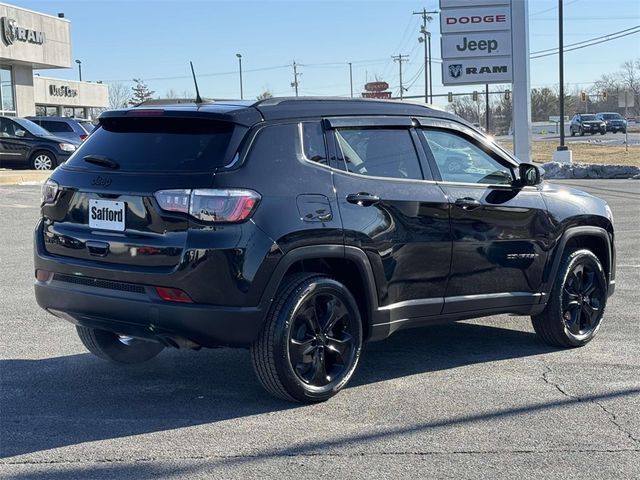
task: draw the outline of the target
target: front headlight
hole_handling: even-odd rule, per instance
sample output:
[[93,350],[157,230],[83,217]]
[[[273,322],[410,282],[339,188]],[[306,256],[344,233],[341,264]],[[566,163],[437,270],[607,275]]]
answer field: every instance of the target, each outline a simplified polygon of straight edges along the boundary
[[60,143],[59,145],[60,149],[66,152],[73,152],[76,150],[76,146],[72,144],[66,143]]
[[50,204],[54,202],[56,198],[59,188],[58,183],[48,178],[42,185],[41,190],[41,204]]

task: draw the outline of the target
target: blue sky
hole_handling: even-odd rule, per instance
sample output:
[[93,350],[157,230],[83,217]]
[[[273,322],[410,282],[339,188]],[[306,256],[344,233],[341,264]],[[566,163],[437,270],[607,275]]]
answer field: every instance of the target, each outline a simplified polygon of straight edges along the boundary
[[[411,85],[408,95],[420,95],[424,90],[424,76],[418,72],[422,65],[423,47],[417,42],[420,19],[413,11],[438,9],[438,0],[410,1],[398,0],[370,1],[224,1],[153,0],[141,1],[13,0],[11,4],[53,15],[63,11],[72,24],[73,57],[82,60],[83,79],[128,82],[135,77],[143,78],[158,95],[170,90],[193,91],[187,61],[193,60],[203,96],[239,98],[236,52],[243,55],[244,85],[245,98],[253,98],[267,88],[277,95],[292,95],[293,60],[300,64],[300,95],[349,95],[349,75],[347,62],[353,62],[354,92],[360,92],[366,79],[372,80],[376,75],[398,89],[398,67],[389,58],[398,53],[409,54],[411,61],[404,65],[403,80]],[[565,43],[573,43],[640,25],[640,0],[565,0]],[[640,33],[565,54],[565,81],[580,89],[587,89],[601,74],[616,71],[625,60],[640,58]],[[557,46],[557,0],[529,0],[530,24],[530,50],[534,52]],[[557,56],[531,60],[531,87],[550,86],[557,84]],[[444,87],[440,85],[440,66],[434,62],[434,94],[450,91],[471,91],[474,87]],[[434,58],[440,58],[438,17],[434,15],[432,51]],[[77,69],[41,71],[46,76],[77,79]]]

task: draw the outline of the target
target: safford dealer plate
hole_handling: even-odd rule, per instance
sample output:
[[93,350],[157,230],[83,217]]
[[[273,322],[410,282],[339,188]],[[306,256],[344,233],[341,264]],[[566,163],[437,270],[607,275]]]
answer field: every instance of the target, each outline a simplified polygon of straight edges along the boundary
[[89,202],[89,226],[92,228],[119,231],[125,231],[125,203],[116,201],[100,200],[91,199]]

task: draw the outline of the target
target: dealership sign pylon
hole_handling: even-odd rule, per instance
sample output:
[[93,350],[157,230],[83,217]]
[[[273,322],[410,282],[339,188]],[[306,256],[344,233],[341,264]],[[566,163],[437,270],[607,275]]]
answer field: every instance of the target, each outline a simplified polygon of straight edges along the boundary
[[444,86],[507,83],[512,83],[513,103],[514,152],[518,158],[526,161],[530,160],[531,145],[530,130],[530,88],[529,65],[528,20],[528,0],[440,0],[441,57],[442,61],[442,82]]

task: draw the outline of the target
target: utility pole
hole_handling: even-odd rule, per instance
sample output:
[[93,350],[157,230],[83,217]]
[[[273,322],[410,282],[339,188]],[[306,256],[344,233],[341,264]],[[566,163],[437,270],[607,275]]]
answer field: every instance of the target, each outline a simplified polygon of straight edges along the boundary
[[490,113],[489,92],[489,84],[485,84],[485,130],[488,135],[489,133],[489,124]]
[[353,85],[352,66],[352,62],[348,62],[349,68],[350,87],[350,95],[352,99],[353,97]]
[[427,11],[424,7],[423,10],[418,12],[413,12],[414,15],[422,15],[422,24],[420,30],[422,37],[417,38],[419,42],[424,44],[424,66],[425,88],[425,103],[431,103],[433,95],[432,88],[433,82],[431,68],[431,34],[428,30],[428,25],[432,18],[429,14],[437,14],[437,11]]
[[399,70],[400,92],[400,98],[402,101],[404,90],[402,76],[402,66],[403,62],[408,62],[409,60],[409,55],[404,55],[400,54],[396,56],[392,56],[393,61],[399,63]]
[[295,90],[295,96],[298,97],[298,88],[299,84],[298,80],[298,76],[303,74],[297,72],[297,65],[294,59],[293,64],[294,80],[291,84],[291,85]]

